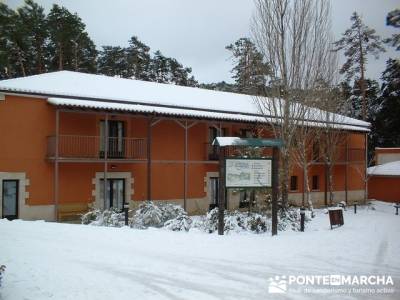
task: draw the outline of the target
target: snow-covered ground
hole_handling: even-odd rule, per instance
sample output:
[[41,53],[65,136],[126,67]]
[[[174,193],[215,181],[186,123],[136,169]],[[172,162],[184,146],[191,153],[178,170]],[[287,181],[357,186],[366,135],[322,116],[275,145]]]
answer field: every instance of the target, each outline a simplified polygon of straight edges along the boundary
[[[375,210],[360,206],[355,216],[351,208],[344,212],[344,226],[331,230],[328,217],[322,210],[317,211],[317,215],[303,233],[297,232],[280,232],[276,238],[266,234],[231,234],[223,236],[196,231],[184,232],[173,232],[162,229],[139,230],[128,228],[116,228],[24,221],[12,221],[0,220],[0,263],[7,266],[0,293],[0,299],[160,299],[320,299],[324,298],[345,299],[400,299],[400,216],[396,216],[394,208],[389,204],[375,202]],[[269,294],[270,277],[300,275],[332,275],[384,275],[392,277],[394,284],[387,287],[392,289],[388,294],[350,293],[307,294],[297,286],[291,284],[285,294]]]

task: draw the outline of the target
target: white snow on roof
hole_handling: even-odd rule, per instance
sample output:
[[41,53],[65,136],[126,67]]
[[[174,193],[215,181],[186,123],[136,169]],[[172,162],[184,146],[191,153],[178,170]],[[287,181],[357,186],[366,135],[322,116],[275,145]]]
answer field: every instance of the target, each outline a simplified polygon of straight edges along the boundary
[[[47,101],[51,104],[59,106],[68,106],[82,108],[86,108],[104,110],[109,110],[125,112],[133,112],[149,114],[157,113],[156,114],[180,117],[185,116],[200,119],[222,120],[242,122],[250,122],[267,123],[267,119],[262,116],[255,116],[236,113],[226,113],[209,111],[205,111],[193,109],[187,109],[153,106],[138,104],[132,104],[113,102],[112,101],[108,102],[87,100],[78,99],[60,98],[50,97]],[[354,131],[360,131],[369,132],[368,128],[351,125],[332,125],[332,128]],[[310,126],[322,126],[322,124],[317,122],[307,122],[306,124]]]
[[380,165],[369,167],[367,170],[368,174],[373,176],[374,175],[396,176],[400,176],[400,161],[393,161],[395,162],[391,162]]
[[[140,105],[143,110],[151,110],[146,105],[152,106],[152,110],[162,113],[164,109],[173,114],[178,112],[161,107],[156,108],[157,105],[175,107],[179,110],[179,114],[191,116],[196,113],[200,117],[217,117],[222,115],[212,115],[211,112],[223,114],[226,120],[229,113],[244,115],[232,117],[232,120],[255,121],[259,118],[266,120],[260,113],[253,96],[188,87],[121,78],[67,71],[55,72],[19,78],[0,81],[0,91],[15,93],[28,93],[53,96],[57,98],[76,97],[76,99],[63,99],[64,105],[95,107],[91,104],[75,101],[83,101],[82,98],[91,98],[84,101],[104,100],[111,106],[118,103],[118,109],[136,111],[139,107],[135,106],[130,109],[121,102],[132,105]],[[355,130],[368,131],[369,123],[351,118],[340,116],[340,123],[348,125]],[[317,117],[316,121],[323,120],[323,117]],[[101,102],[97,102],[96,106],[100,106]],[[319,111],[316,115],[323,115]],[[202,111],[195,113],[196,109]]]
[[[222,147],[229,146],[239,143],[241,140],[241,138],[237,137],[217,137],[216,140],[218,140],[218,145]],[[213,145],[216,145],[214,140]]]

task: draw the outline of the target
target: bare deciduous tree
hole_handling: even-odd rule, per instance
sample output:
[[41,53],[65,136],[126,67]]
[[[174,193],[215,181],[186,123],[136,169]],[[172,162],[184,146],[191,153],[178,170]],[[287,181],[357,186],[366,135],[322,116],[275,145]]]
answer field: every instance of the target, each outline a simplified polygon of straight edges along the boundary
[[296,132],[305,120],[310,118],[310,105],[315,94],[315,89],[322,82],[332,85],[336,77],[337,66],[335,53],[331,51],[332,44],[330,4],[329,0],[255,0],[256,11],[253,18],[252,31],[255,43],[269,65],[271,70],[270,84],[265,90],[263,96],[255,97],[255,101],[260,111],[265,117],[276,137],[282,139],[283,143],[281,150],[281,195],[283,208],[288,205],[288,194],[289,172],[291,164],[291,154],[294,144]]
[[325,164],[326,172],[326,183],[329,196],[325,205],[332,205],[334,202],[334,188],[333,184],[334,180],[334,165],[347,154],[344,152],[348,150],[344,147],[346,136],[343,131],[346,121],[346,117],[339,114],[345,104],[345,100],[337,88],[326,86],[322,86],[320,89],[321,97],[317,104],[322,109],[321,112],[323,114],[324,120],[320,135],[321,155]]
[[304,119],[297,130],[295,134],[295,144],[294,148],[293,157],[295,163],[303,172],[303,191],[302,206],[307,205],[312,212],[314,208],[313,202],[311,196],[311,191],[309,179],[309,174],[310,168],[319,158],[319,153],[315,156],[314,147],[319,138],[321,132],[321,128],[316,126],[310,126]]

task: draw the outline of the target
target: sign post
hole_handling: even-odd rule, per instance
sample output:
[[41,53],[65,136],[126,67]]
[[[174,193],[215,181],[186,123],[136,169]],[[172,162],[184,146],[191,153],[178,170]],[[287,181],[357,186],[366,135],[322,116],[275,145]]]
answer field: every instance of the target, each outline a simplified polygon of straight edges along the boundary
[[[259,188],[272,187],[272,203],[271,207],[272,213],[272,236],[277,235],[278,215],[277,217],[278,207],[279,181],[279,148],[282,144],[281,140],[277,139],[263,139],[228,137],[218,137],[214,140],[213,145],[219,146],[219,157],[220,173],[218,211],[218,235],[224,235],[224,214],[226,199],[226,188]],[[269,158],[225,158],[225,147],[229,146],[258,147],[272,147],[273,151],[272,160]]]
[[223,236],[224,232],[224,221],[225,199],[226,191],[225,182],[226,178],[223,174],[225,174],[225,152],[223,147],[219,147],[219,156],[220,172],[219,189],[218,194],[219,192],[218,207],[218,234]]
[[272,236],[277,235],[278,217],[277,212],[278,214],[278,206],[279,184],[279,151],[278,147],[273,147],[272,170],[272,203],[271,207],[272,219],[272,224],[271,228]]

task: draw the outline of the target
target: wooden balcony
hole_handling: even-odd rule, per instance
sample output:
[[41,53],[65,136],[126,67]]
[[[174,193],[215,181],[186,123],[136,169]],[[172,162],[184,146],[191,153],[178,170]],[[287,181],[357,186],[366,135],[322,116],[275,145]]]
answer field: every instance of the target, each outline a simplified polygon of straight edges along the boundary
[[[105,155],[104,146],[105,146],[103,137],[97,136],[60,135],[58,138],[59,142],[58,149],[58,158],[62,160],[103,160]],[[109,137],[107,143],[107,159],[114,160],[147,160],[147,140],[143,138],[127,138]],[[47,139],[47,158],[51,159],[55,159],[56,153],[56,136],[49,136]]]

